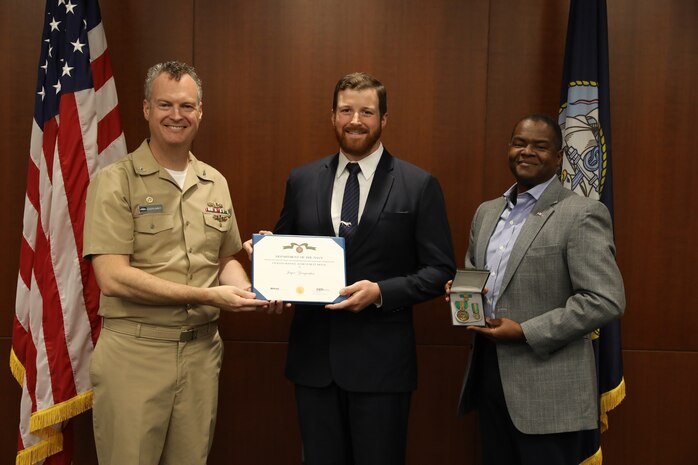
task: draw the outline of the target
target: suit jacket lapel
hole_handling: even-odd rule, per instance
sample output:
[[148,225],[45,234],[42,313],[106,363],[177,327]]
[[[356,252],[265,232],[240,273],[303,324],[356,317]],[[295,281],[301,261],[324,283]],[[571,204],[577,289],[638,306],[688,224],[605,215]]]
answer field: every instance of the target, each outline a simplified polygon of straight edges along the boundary
[[321,231],[328,236],[334,236],[335,234],[331,216],[331,201],[333,190],[334,180],[338,164],[338,153],[328,159],[330,160],[318,171],[317,184],[317,188],[316,203],[318,222]]
[[482,225],[479,229],[477,240],[476,242],[479,246],[476,251],[475,264],[477,268],[484,269],[486,262],[486,254],[489,241],[495,229],[499,219],[506,204],[504,197],[499,198],[491,208],[488,214],[485,215],[483,219]]
[[358,228],[354,236],[350,242],[355,245],[361,244],[364,240],[370,236],[370,233],[378,221],[380,215],[384,208],[393,184],[394,178],[392,174],[393,166],[393,157],[384,149],[383,153],[376,169],[366,202],[362,216],[361,216]]
[[503,280],[500,292],[500,296],[503,294],[514,273],[518,267],[533,241],[555,210],[555,206],[559,200],[559,194],[562,187],[560,183],[555,180],[546,188],[528,216],[518,236],[511,253]]

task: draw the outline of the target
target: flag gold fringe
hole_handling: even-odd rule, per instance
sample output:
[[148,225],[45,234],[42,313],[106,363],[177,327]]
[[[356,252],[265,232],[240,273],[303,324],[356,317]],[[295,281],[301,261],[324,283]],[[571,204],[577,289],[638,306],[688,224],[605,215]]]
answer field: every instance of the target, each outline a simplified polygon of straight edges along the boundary
[[603,393],[600,400],[600,412],[601,432],[605,432],[608,428],[608,412],[616,407],[622,402],[626,395],[626,388],[623,376],[618,386],[611,390]]
[[32,413],[30,420],[30,431],[33,432],[67,420],[75,416],[88,410],[92,407],[93,396],[93,392],[91,389],[70,399],[43,410]]
[[601,447],[599,447],[599,448],[596,452],[596,453],[589,457],[579,464],[580,465],[601,465],[603,460]]
[[10,369],[12,374],[18,383],[23,387],[25,374],[25,369],[24,367],[16,355],[13,349],[11,349],[10,360]]
[[16,465],[32,465],[62,451],[63,449],[63,437],[62,433],[51,428],[48,428],[34,433],[42,438],[41,442],[22,450],[17,453],[16,460]]
[[[68,420],[90,409],[93,402],[93,393],[91,389],[68,400],[31,414],[29,426],[30,433],[40,438],[40,442],[18,452],[16,458],[16,465],[32,465],[62,451],[63,447],[63,436],[61,432],[51,427]],[[10,369],[13,376],[21,386],[24,386],[25,368],[12,349],[10,355]]]

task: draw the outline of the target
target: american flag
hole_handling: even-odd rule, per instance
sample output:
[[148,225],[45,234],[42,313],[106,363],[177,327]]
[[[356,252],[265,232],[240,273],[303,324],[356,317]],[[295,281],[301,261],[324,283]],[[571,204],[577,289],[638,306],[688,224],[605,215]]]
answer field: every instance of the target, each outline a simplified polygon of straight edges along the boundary
[[98,169],[127,153],[120,120],[115,84],[97,0],[48,0],[46,6],[31,136],[18,282],[10,364],[13,374],[22,387],[17,464],[50,463],[70,463],[70,443],[63,444],[63,432],[68,420],[92,406],[92,390],[89,374],[89,362],[100,328],[98,315],[99,291],[90,265],[82,259],[84,204],[88,184]]

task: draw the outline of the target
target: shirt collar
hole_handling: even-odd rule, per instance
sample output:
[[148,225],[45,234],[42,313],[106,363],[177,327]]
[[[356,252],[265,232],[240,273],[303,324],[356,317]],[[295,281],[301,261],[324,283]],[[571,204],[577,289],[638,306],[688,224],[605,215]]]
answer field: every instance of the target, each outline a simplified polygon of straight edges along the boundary
[[[149,140],[145,139],[142,143],[133,153],[133,163],[137,173],[140,175],[147,175],[159,172],[161,168],[164,169],[155,159],[149,146]],[[206,180],[211,180],[211,174],[207,173],[206,167],[189,151],[189,166],[192,166],[197,177]]]
[[[372,177],[376,170],[384,150],[381,142],[378,147],[374,152],[358,161],[362,173],[365,179],[369,179]],[[340,151],[339,155],[337,171],[334,178],[339,178],[344,173],[346,165],[351,162],[346,156],[345,154]]]
[[512,185],[503,195],[508,202],[513,204],[512,199],[518,197],[525,196],[523,195],[528,194],[537,202],[543,193],[549,185],[555,178],[553,175],[548,181],[544,182],[533,187],[529,189],[525,192],[521,194],[516,195],[517,184]]

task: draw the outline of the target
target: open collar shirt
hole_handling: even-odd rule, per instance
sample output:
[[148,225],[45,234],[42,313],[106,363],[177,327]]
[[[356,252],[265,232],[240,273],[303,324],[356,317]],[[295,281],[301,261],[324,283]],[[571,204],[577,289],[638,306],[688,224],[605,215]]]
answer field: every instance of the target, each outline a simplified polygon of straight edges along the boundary
[[485,296],[484,307],[486,316],[490,318],[496,318],[495,308],[501,293],[502,280],[505,274],[511,252],[526,220],[543,192],[554,178],[554,176],[549,180],[536,186],[518,195],[516,183],[503,194],[506,200],[506,205],[500,216],[498,223],[488,243],[485,267],[490,273],[485,286],[489,291]]

